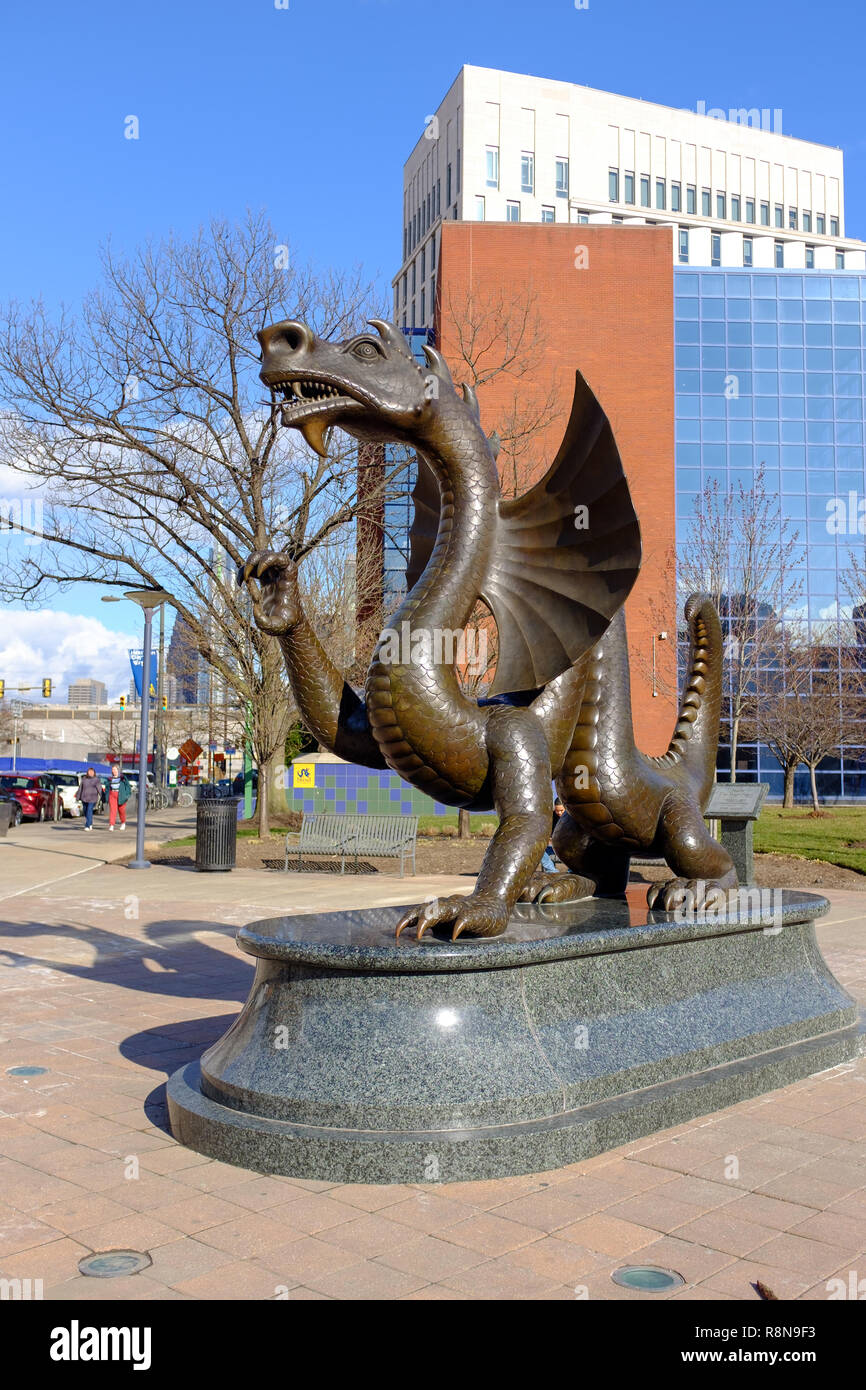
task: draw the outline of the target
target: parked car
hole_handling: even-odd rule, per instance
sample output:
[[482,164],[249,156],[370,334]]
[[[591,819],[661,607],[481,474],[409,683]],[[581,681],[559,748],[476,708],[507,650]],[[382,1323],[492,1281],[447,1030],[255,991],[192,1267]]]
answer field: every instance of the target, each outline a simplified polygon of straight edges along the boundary
[[20,824],[22,819],[22,811],[20,802],[11,791],[0,790],[0,803],[10,804],[12,808],[11,818],[9,824],[10,828],[14,828]]
[[0,779],[0,791],[10,792],[19,803],[23,817],[43,821],[51,818],[53,814],[53,785],[45,774],[37,776],[19,775],[3,775]]
[[59,792],[63,815],[74,817],[80,816],[83,811],[82,804],[77,797],[77,792],[80,781],[80,776],[74,773],[63,771],[44,773],[45,778],[51,783],[52,789],[56,788]]

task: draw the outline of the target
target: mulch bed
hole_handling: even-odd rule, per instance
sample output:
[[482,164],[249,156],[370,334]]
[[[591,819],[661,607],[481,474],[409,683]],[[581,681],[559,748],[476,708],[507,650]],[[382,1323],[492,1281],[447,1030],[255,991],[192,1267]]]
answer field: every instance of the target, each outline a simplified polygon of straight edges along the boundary
[[[838,888],[866,891],[866,875],[818,860],[810,860],[778,854],[761,854],[755,856],[757,882],[759,886],[807,889]],[[441,874],[476,876],[489,843],[488,839],[479,836],[468,840],[444,837],[424,838],[417,841],[416,867],[418,875],[433,876]],[[283,872],[282,844],[278,838],[263,843],[254,839],[242,838],[237,843],[237,866],[272,872]],[[166,847],[147,851],[150,861],[184,869],[194,868],[194,853]],[[359,860],[357,874],[369,875],[381,873],[389,875],[399,874],[399,862],[392,859]],[[632,881],[661,881],[673,876],[663,865],[643,864],[632,867]],[[339,859],[303,860],[302,872],[340,874]],[[355,872],[354,863],[347,864],[347,872]],[[411,879],[411,872],[407,867],[406,876]]]

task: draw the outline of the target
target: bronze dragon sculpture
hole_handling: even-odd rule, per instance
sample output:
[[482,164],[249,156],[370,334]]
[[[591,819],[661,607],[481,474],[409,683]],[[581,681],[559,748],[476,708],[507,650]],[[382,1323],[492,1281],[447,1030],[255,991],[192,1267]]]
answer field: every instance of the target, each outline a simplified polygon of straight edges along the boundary
[[[398,441],[415,448],[420,463],[407,597],[390,624],[425,637],[406,661],[383,636],[369,666],[362,698],[327,657],[301,606],[296,567],[290,555],[261,550],[250,557],[239,576],[253,587],[255,622],[280,640],[293,691],[305,722],[321,745],[349,761],[390,769],[440,802],[470,810],[496,810],[500,818],[471,895],[445,897],[406,911],[396,931],[415,924],[418,936],[448,922],[453,934],[499,935],[519,897],[567,898],[623,892],[633,851],[663,854],[679,878],[650,891],[651,904],[668,908],[684,886],[699,896],[737,884],[733,861],[708,834],[701,814],[713,780],[721,698],[721,632],[710,601],[694,596],[686,606],[692,641],[690,672],[674,737],[665,756],[646,758],[633,743],[623,605],[640,569],[639,527],[615,442],[604,412],[579,373],[564,442],[546,475],[520,499],[502,499],[494,453],[480,425],[474,392],[457,393],[442,355],[427,346],[427,370],[417,364],[397,326],[372,319],[376,334],[362,333],[342,343],[318,339],[304,323],[286,320],[261,331],[262,381],[283,400],[282,418],[324,454],[326,429],[336,425],[361,441]],[[476,701],[461,690],[453,660],[430,635],[464,627],[479,597],[491,608],[499,633],[499,659],[490,698]],[[566,807],[553,842],[570,875],[533,876],[550,834],[553,777]],[[578,507],[592,520],[584,529],[574,523]]]

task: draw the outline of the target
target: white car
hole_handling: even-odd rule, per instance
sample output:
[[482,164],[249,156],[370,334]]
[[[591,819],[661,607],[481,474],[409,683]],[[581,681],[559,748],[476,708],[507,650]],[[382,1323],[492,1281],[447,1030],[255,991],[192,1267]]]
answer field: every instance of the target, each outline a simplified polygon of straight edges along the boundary
[[77,791],[81,777],[73,773],[63,772],[44,774],[59,791],[62,810],[62,814],[77,817],[83,813],[82,803],[77,799]]

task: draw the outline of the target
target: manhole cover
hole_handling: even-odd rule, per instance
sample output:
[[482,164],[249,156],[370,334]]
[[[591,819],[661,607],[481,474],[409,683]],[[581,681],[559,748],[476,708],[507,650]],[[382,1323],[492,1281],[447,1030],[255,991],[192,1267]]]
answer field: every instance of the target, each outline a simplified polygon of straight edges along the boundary
[[125,1250],[97,1252],[82,1258],[79,1262],[78,1268],[83,1275],[100,1278],[109,1278],[133,1275],[153,1264],[151,1258],[147,1253]]
[[24,1077],[29,1077],[42,1075],[47,1073],[48,1069],[40,1066],[28,1066],[24,1065],[7,1069],[7,1074],[11,1076]]
[[645,1292],[656,1292],[667,1291],[684,1285],[685,1280],[679,1273],[664,1268],[652,1266],[625,1266],[614,1271],[611,1277],[614,1283],[629,1289]]

